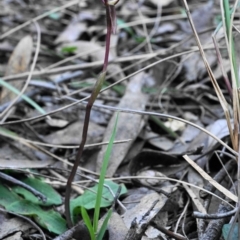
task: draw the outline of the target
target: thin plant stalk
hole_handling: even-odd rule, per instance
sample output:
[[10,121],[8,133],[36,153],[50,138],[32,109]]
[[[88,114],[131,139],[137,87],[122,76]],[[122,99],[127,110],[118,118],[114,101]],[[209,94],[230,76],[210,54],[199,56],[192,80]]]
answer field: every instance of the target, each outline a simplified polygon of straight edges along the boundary
[[98,78],[95,84],[92,92],[87,104],[86,109],[83,129],[82,133],[82,137],[76,157],[74,165],[68,179],[66,187],[65,200],[65,211],[68,227],[72,227],[73,225],[70,212],[70,202],[71,186],[78,167],[84,148],[86,142],[89,123],[91,110],[94,103],[98,95],[105,80],[106,72],[108,64],[109,53],[110,49],[110,43],[111,33],[115,31],[115,25],[114,27],[115,21],[115,12],[114,5],[119,1],[113,1],[103,0],[104,6],[105,4],[106,13],[107,27],[106,44],[104,62],[103,69]]

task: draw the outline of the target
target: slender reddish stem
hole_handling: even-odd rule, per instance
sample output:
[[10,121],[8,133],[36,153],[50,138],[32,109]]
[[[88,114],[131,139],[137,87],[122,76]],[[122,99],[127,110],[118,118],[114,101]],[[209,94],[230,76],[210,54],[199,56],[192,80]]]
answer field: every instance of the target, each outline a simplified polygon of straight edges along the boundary
[[84,123],[82,134],[82,138],[79,147],[73,167],[68,179],[66,187],[65,200],[65,213],[67,221],[68,227],[72,227],[73,225],[70,212],[70,202],[71,186],[81,159],[85,144],[87,139],[87,135],[89,123],[90,115],[93,104],[98,95],[104,81],[107,68],[110,48],[110,41],[112,29],[112,23],[110,13],[110,7],[113,7],[107,4],[107,0],[104,1],[106,9],[107,27],[106,44],[104,61],[103,70],[95,84],[94,88],[88,101],[86,108]]

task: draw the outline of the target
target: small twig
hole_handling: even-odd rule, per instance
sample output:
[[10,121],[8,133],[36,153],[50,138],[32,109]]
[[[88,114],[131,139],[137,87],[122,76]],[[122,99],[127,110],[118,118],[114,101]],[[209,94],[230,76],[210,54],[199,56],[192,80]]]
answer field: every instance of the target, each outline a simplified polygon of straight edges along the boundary
[[47,197],[41,193],[30,186],[10,176],[1,172],[0,173],[0,178],[5,180],[14,184],[22,187],[29,191],[42,201],[45,202],[47,199]]
[[175,239],[180,240],[186,240],[188,239],[180,235],[168,230],[161,226],[156,224],[157,223],[151,222],[151,226],[152,226],[160,231],[164,233],[168,236]]
[[217,219],[226,218],[234,215],[238,210],[238,208],[236,208],[231,211],[223,213],[210,214],[206,214],[194,211],[193,213],[193,217],[203,219]]

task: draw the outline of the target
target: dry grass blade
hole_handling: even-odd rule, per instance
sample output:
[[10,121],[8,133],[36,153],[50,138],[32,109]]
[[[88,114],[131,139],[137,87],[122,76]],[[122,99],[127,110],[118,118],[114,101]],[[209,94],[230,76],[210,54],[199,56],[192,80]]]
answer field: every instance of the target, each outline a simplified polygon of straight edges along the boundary
[[193,161],[186,155],[183,156],[186,161],[200,174],[201,174],[202,177],[208,181],[221,192],[227,197],[234,201],[234,202],[238,202],[238,198],[237,196],[233,194],[228,190],[218,183],[203,170]]
[[238,151],[238,145],[236,145],[235,136],[234,136],[231,124],[230,113],[228,108],[228,104],[214,76],[210,66],[207,60],[202,46],[197,33],[193,22],[191,16],[189,8],[187,3],[186,0],[183,0],[186,10],[188,18],[198,45],[200,52],[208,73],[211,80],[216,93],[218,97],[220,103],[222,107],[227,121],[228,127],[230,134],[231,140],[233,145],[233,149],[236,151]]
[[[238,137],[239,133],[238,132],[239,128],[240,112],[239,103],[238,86],[237,82],[238,80],[235,71],[234,66],[233,51],[232,53],[234,46],[233,48],[233,43],[232,28],[230,28],[229,31],[229,56],[231,68],[232,85],[233,97],[233,107],[234,127],[234,132],[233,130],[234,137],[234,141],[233,146],[237,146],[235,150],[237,151],[239,146],[239,141]],[[239,1],[235,1],[235,5],[234,6],[232,16],[231,14],[230,26],[233,26],[233,22],[234,14],[236,10],[238,2]]]

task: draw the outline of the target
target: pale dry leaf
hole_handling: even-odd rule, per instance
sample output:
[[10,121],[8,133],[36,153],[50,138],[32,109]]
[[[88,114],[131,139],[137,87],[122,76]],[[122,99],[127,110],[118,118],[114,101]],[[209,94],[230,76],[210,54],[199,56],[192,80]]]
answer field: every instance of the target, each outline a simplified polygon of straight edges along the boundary
[[61,128],[66,127],[69,123],[69,121],[63,119],[49,118],[51,119],[46,119],[47,124],[52,127],[56,127]]
[[111,239],[124,240],[128,230],[127,229],[121,217],[118,213],[114,212],[113,212],[109,221],[108,226],[109,239]]
[[189,195],[194,204],[196,208],[199,212],[207,214],[205,213],[207,213],[206,210],[202,204],[202,203],[199,198],[199,195],[195,193],[198,193],[192,190],[197,188],[194,188],[187,185],[182,184],[184,185],[183,186]]
[[[9,60],[5,74],[5,76],[8,76],[20,73],[27,71],[31,58],[33,47],[33,43],[32,38],[31,36],[27,36],[20,40],[20,41],[17,45],[12,54]],[[16,95],[11,91],[5,88],[2,89],[0,100],[1,98],[1,103],[5,103],[14,99],[15,99]],[[11,85],[19,90],[21,90],[22,87],[24,83],[23,81],[13,80],[15,81],[11,81]]]
[[[65,128],[61,130],[55,132],[47,136],[46,139],[49,143],[53,144],[62,145],[70,145],[79,144],[79,143],[81,139],[81,135],[83,127],[83,122],[78,121],[69,125]],[[87,139],[87,143],[95,143],[100,142],[104,132],[105,128],[98,125],[90,121],[89,126]]]
[[76,41],[85,30],[86,32],[86,27],[87,27],[86,23],[78,22],[71,22],[64,30],[64,31],[60,33],[60,34],[57,38],[54,43],[57,44],[69,42],[70,43]]
[[162,150],[167,151],[171,150],[174,145],[174,141],[166,137],[162,136],[161,136],[158,134],[153,132],[145,131],[144,134],[144,139],[146,139],[149,143],[155,147]]
[[164,122],[164,125],[172,130],[173,132],[180,131],[184,130],[184,129],[186,125],[187,124],[173,119],[170,119],[166,122]]
[[20,231],[16,232],[12,235],[5,238],[3,239],[6,240],[23,240],[23,238],[21,237],[23,233],[21,232],[23,231]]
[[159,4],[162,6],[167,6],[172,2],[174,1],[172,0],[160,0],[162,1],[156,0],[150,0],[150,2],[151,2],[155,5],[157,6]]
[[154,192],[144,196],[140,201],[140,203],[136,205],[136,206],[125,212],[125,213],[123,216],[123,220],[128,229],[130,229],[132,221],[136,218],[136,221],[139,222],[147,211],[150,209],[155,201],[158,200],[158,201],[154,208],[153,209],[153,213],[148,217],[150,218],[149,221],[155,217],[158,213],[165,205],[167,201],[167,197],[162,194],[160,196],[158,193]]
[[[148,98],[141,90],[144,84],[144,73],[140,73],[132,77],[127,87],[125,95],[122,98],[118,106],[122,108],[138,110],[144,110],[147,102]],[[144,124],[143,115],[138,115],[126,113],[120,113],[118,121],[115,140],[131,139],[135,140],[139,134]],[[108,176],[113,176],[113,175],[125,157],[133,142],[128,142],[126,143],[116,145],[118,146],[113,146],[107,173]],[[115,124],[117,113],[114,113],[105,132],[103,141],[109,141]],[[99,172],[101,168],[103,161],[105,152],[107,147],[103,146],[98,156],[97,161],[97,171]]]
[[18,218],[14,218],[8,219],[10,218],[6,218],[4,219],[6,220],[1,222],[0,231],[0,239],[6,239],[6,237],[16,232],[21,231],[23,232],[28,230],[33,227],[28,223],[26,221],[22,221],[22,220]]

